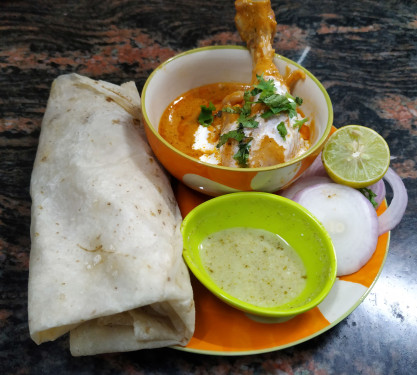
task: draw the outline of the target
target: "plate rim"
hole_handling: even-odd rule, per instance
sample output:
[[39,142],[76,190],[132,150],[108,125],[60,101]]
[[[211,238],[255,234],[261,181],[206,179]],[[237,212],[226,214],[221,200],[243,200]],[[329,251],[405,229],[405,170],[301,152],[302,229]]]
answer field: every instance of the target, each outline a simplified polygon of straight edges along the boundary
[[[369,294],[378,280],[381,274],[385,264],[389,251],[391,235],[391,231],[388,230],[384,255],[380,266],[377,273],[369,287],[362,284],[349,281],[344,281],[347,282],[353,283],[367,287],[366,291],[359,297],[353,305],[336,319],[328,325],[309,335],[300,339],[281,345],[266,348],[249,350],[235,351],[219,351],[193,348],[185,346],[176,345],[168,347],[172,349],[196,354],[224,356],[241,356],[263,354],[286,349],[308,341],[324,333],[337,325],[351,314],[365,299]],[[387,209],[387,200],[383,199],[384,211]],[[338,276],[336,280],[340,280]]]

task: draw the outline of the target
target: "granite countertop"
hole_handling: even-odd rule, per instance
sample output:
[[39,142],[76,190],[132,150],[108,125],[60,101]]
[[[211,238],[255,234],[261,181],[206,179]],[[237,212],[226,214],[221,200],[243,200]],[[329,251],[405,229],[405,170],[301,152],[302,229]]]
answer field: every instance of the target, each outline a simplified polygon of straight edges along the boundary
[[[334,125],[361,124],[373,128],[387,140],[393,158],[391,166],[403,180],[409,193],[409,203],[403,220],[391,233],[389,252],[381,275],[369,294],[351,314],[330,330],[310,340],[282,350],[262,354],[239,356],[202,355],[174,350],[170,348],[76,358],[70,356],[67,336],[38,346],[30,339],[27,321],[27,285],[30,250],[30,206],[29,184],[43,115],[53,79],[62,74],[73,72],[118,84],[134,79],[140,91],[148,75],[162,62],[178,53],[191,48],[219,44],[242,44],[234,26],[233,1],[167,0],[88,0],[72,1],[54,0],[22,1],[0,1],[0,374],[11,374],[264,374],[415,374],[417,366],[417,233],[416,229],[417,123],[417,3],[413,1],[369,1],[293,0],[272,1],[278,23],[274,46],[279,53],[302,64],[321,80],[334,104]],[[388,201],[392,195],[388,190]]]

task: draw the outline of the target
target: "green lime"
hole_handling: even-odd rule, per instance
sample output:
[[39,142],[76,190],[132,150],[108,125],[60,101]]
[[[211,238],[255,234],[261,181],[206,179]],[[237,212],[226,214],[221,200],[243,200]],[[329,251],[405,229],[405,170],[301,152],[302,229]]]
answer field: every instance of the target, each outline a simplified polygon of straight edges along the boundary
[[390,164],[390,151],[388,145],[381,135],[369,128],[358,125],[347,125],[337,130],[330,136],[323,149],[322,156],[322,160],[325,168],[331,179],[338,183],[350,186],[356,188],[362,188],[374,184],[384,176]]

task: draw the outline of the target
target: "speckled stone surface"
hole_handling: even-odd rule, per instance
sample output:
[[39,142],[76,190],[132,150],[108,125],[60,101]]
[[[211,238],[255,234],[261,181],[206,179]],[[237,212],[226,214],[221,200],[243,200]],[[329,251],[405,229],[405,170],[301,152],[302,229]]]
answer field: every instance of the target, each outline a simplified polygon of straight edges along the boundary
[[369,0],[332,1],[328,0],[292,0],[272,1],[279,25],[274,46],[279,53],[302,64],[322,81],[333,101],[335,125],[362,124],[377,130],[388,141],[393,158],[391,166],[403,178],[409,194],[409,204],[403,221],[392,233],[389,253],[381,275],[371,292],[360,306],[334,328],[311,340],[290,348],[265,354],[237,357],[206,356],[166,349],[76,358],[69,354],[67,337],[37,346],[29,337],[27,321],[27,286],[30,245],[30,207],[29,184],[42,118],[53,79],[60,74],[73,72],[117,83],[135,80],[140,91],[148,75],[159,64],[177,53],[193,47],[220,44],[241,44],[233,22],[234,8],[232,1],[166,0],[70,0],[0,1],[0,374],[314,374],[417,374],[417,211],[416,207],[417,149],[417,1]]

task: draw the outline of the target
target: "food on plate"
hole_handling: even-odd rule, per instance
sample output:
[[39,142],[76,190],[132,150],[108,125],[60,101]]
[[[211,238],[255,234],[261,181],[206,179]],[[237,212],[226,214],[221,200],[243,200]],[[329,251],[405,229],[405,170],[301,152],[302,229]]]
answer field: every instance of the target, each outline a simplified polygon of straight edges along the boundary
[[368,127],[356,125],[349,125],[340,128],[332,134],[324,146],[322,153],[322,158],[324,166],[328,174],[335,182],[357,188],[364,188],[377,182],[383,177],[388,169],[390,162],[390,150],[384,138],[376,132]]
[[359,192],[355,189],[343,185],[332,183],[320,183],[315,185],[307,187],[295,194],[293,200],[299,203],[307,209],[320,220],[331,236],[336,251],[337,265],[337,275],[340,276],[350,274],[359,270],[362,266],[368,262],[375,250],[378,239],[378,223],[376,211],[370,202]]
[[[252,57],[253,70],[251,83],[254,88],[250,91],[237,92],[224,99],[224,104],[231,108],[232,113],[226,112],[220,133],[220,151],[222,164],[231,167],[267,167],[285,162],[305,152],[309,146],[309,131],[304,138],[301,128],[308,119],[303,117],[301,113],[297,113],[297,106],[302,103],[302,99],[292,97],[289,88],[291,82],[283,78],[273,62],[275,52],[271,45],[276,28],[275,16],[269,0],[262,1],[244,0],[235,0],[236,14],[235,20],[237,28],[242,39],[246,44]],[[292,81],[299,78],[303,78],[303,73],[297,71],[292,75],[287,76]],[[297,74],[301,75],[295,79]],[[309,129],[304,125],[305,130]]]
[[194,158],[213,164],[220,164],[220,158],[219,150],[216,146],[219,141],[219,133],[222,122],[221,116],[213,115],[211,109],[208,108],[206,117],[201,116],[201,122],[207,123],[207,126],[199,125],[197,120],[201,112],[201,107],[209,103],[216,108],[213,112],[218,113],[222,107],[222,102],[225,97],[239,90],[247,90],[250,86],[246,84],[227,82],[222,83],[214,83],[198,87],[188,91],[172,102],[166,109],[162,115],[159,125],[159,134],[177,149]]
[[[370,259],[374,252],[378,236],[395,228],[400,222],[406,210],[408,199],[407,192],[401,178],[389,167],[383,177],[371,185],[356,189],[347,185],[334,183],[323,171],[325,171],[322,161],[323,157],[319,156],[301,178],[289,187],[280,192],[282,196],[296,201],[312,212],[323,224],[328,231],[334,244],[337,256],[338,277],[356,272]],[[376,211],[385,198],[386,190],[384,180],[390,185],[394,197],[385,211],[377,216]],[[336,138],[336,142],[340,142],[346,139],[345,137]],[[367,160],[361,168],[370,164]],[[356,161],[346,161],[347,165],[350,162],[356,163]],[[374,140],[374,144],[379,142]]]
[[303,262],[295,250],[282,238],[277,234],[265,230],[247,227],[235,227],[218,231],[209,235],[201,242],[199,251],[203,265],[214,282],[227,293],[241,300],[258,306],[269,307],[285,304],[298,296],[305,288],[307,275]]
[[50,341],[70,331],[70,351],[74,356],[160,347],[175,344],[186,345],[193,333],[195,315],[193,297],[188,271],[182,258],[181,216],[168,179],[148,147],[140,120],[139,95],[133,81],[119,86],[73,74],[58,77],[53,83],[41,130],[40,140],[31,180],[32,214],[28,307],[30,335],[37,344]]
[[[384,176],[384,180],[387,181],[391,188],[392,189],[393,197],[387,210],[381,214],[378,218],[378,229],[379,235],[383,234],[395,228],[401,221],[407,207],[408,201],[408,196],[407,191],[403,182],[401,178],[396,174],[392,168],[389,168]],[[384,193],[385,193],[385,189],[381,189]]]
[[161,118],[158,130],[163,138],[181,151],[204,162],[229,167],[248,167],[252,168],[267,167],[283,163],[303,154],[310,146],[310,134],[314,123],[313,119],[306,118],[299,107],[304,99],[291,95],[291,89],[299,79],[305,78],[305,74],[298,70],[285,72],[284,77],[274,64],[274,51],[271,44],[276,28],[274,13],[269,0],[254,1],[250,0],[236,0],[236,26],[252,57],[252,75],[251,84],[222,82],[192,89],[175,99],[167,108]]
[[290,200],[271,193],[251,192],[238,192],[224,195],[207,200],[192,209],[185,217],[181,228],[184,240],[184,259],[196,278],[216,296],[230,305],[247,313],[272,319],[295,316],[313,308],[322,301],[331,289],[336,277],[336,256],[330,236],[319,221],[304,208]]

